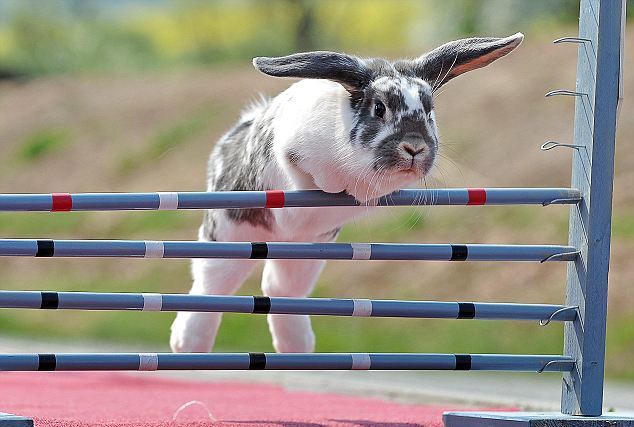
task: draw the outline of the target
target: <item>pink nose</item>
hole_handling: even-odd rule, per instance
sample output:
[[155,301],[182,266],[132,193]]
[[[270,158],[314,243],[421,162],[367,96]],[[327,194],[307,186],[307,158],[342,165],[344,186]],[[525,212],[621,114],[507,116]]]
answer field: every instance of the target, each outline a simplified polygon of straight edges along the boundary
[[409,143],[403,143],[402,146],[403,150],[405,151],[413,157],[421,153],[425,150],[425,146],[424,145],[421,147],[417,149],[411,144]]

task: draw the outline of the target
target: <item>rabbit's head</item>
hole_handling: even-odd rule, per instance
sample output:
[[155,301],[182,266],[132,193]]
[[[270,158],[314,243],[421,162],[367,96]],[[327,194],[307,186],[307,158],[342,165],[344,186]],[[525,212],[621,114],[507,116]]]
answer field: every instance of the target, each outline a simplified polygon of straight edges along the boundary
[[[434,93],[447,82],[460,74],[483,67],[511,52],[523,41],[523,35],[518,33],[505,38],[468,38],[447,43],[416,59],[391,62],[379,58],[363,59],[344,54],[324,51],[301,53],[275,58],[258,57],[253,60],[254,66],[262,72],[271,76],[330,80],[340,84],[348,93],[350,112],[336,117],[350,117],[346,124],[346,130],[349,137],[338,150],[346,154],[346,160],[351,165],[349,181],[373,179],[385,188],[377,188],[374,196],[388,193],[425,176],[433,166],[438,149],[439,139],[434,112]],[[345,188],[353,194],[352,188]]]

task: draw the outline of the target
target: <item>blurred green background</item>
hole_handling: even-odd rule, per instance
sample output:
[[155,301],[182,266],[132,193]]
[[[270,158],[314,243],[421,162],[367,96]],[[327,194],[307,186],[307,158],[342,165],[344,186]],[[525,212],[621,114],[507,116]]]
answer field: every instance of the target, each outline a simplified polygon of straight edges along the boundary
[[352,50],[361,54],[419,52],[422,40],[431,43],[457,35],[476,34],[489,31],[509,31],[520,26],[526,30],[543,30],[562,24],[573,24],[577,18],[577,0],[563,0],[529,2],[518,0],[387,1],[383,0],[353,1],[279,0],[275,1],[245,0],[220,1],[194,0],[170,1],[132,0],[99,1],[93,0],[4,0],[0,9],[3,23],[0,35],[0,56],[5,73],[26,75],[71,72],[103,73],[189,66],[193,67],[226,64],[244,64],[245,60],[258,55],[281,55],[292,51],[322,48]]
[[[571,142],[573,103],[568,99],[544,99],[543,93],[556,88],[575,88],[575,46],[553,46],[550,40],[577,33],[578,0],[514,0],[318,1],[302,0],[252,1],[68,0],[0,0],[0,192],[158,191],[204,190],[206,158],[217,138],[231,125],[244,105],[261,93],[274,96],[291,82],[261,76],[249,65],[252,56],[285,54],[308,49],[340,50],[364,56],[416,56],[447,40],[472,35],[507,35],[522,30],[527,40],[517,52],[490,67],[451,82],[436,100],[443,157],[427,183],[433,186],[568,186],[571,154],[564,149],[541,153],[538,145],[549,139]],[[565,296],[565,266],[561,264],[376,262],[364,263],[331,262],[317,285],[316,296],[560,303]],[[559,353],[562,347],[562,325],[539,327],[536,323],[327,318],[314,318],[319,351],[378,351]],[[346,226],[339,241],[518,243],[564,243],[567,239],[567,208],[553,207],[427,207],[384,210]],[[634,248],[634,148],[628,143],[634,133],[633,111],[630,104],[634,58],[626,48],[626,100],[621,111],[616,166],[607,373],[614,378],[634,379],[634,314],[631,303],[634,268],[629,258]],[[0,259],[2,289],[187,292],[190,282],[187,260],[29,259]],[[87,213],[0,213],[1,237],[195,239],[202,212]],[[166,349],[172,313],[69,312],[0,311],[0,336],[122,342],[132,346]],[[259,351],[272,350],[264,316],[226,315],[216,349]],[[255,275],[239,293],[257,295],[259,276]]]

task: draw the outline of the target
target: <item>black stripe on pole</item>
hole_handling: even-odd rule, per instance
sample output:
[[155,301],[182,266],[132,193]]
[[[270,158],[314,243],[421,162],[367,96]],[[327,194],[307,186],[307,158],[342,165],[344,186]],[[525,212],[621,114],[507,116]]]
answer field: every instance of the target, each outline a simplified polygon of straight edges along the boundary
[[36,257],[50,257],[54,256],[54,240],[37,240],[37,248]]
[[471,370],[472,361],[471,360],[471,355],[467,354],[455,354],[456,363],[455,370]]
[[262,370],[266,368],[266,355],[263,353],[249,353],[249,369],[254,370]]
[[451,244],[452,252],[450,260],[453,261],[463,261],[467,260],[468,254],[468,249],[466,245],[455,245]]
[[59,298],[57,292],[41,292],[41,304],[40,309],[57,309],[59,305]]
[[459,310],[457,318],[460,319],[473,319],[475,316],[475,304],[473,303],[464,302],[460,302],[458,303],[459,307]]
[[252,247],[250,259],[266,259],[268,255],[268,247],[266,243],[264,242],[252,242],[251,245]]
[[56,368],[56,356],[53,354],[38,354],[38,371],[54,371]]
[[271,301],[269,297],[263,296],[254,296],[254,307],[252,313],[257,314],[269,314],[271,307]]

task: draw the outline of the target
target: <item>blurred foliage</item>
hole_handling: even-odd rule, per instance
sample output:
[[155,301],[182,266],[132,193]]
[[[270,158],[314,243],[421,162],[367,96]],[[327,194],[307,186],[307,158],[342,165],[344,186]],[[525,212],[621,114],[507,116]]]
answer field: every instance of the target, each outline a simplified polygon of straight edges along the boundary
[[208,1],[192,0],[170,1],[126,0],[103,2],[95,0],[0,0],[0,76],[11,77],[22,74],[31,75],[66,72],[108,72],[182,65],[205,65],[247,60],[256,55],[278,55],[300,50],[318,49],[384,52],[394,50],[415,54],[448,36],[483,34],[492,32],[538,31],[553,25],[574,24],[578,13],[578,0],[556,0],[533,2],[521,0],[343,0],[272,0]]
[[61,149],[70,142],[70,136],[68,131],[64,129],[41,129],[32,134],[25,139],[20,148],[19,155],[20,159],[26,162],[36,161],[48,155]]
[[204,107],[197,111],[191,112],[185,117],[169,124],[165,127],[160,128],[157,132],[140,151],[136,151],[126,152],[124,156],[120,159],[118,171],[122,174],[127,174],[142,166],[151,164],[160,158],[178,147],[190,142],[206,130],[216,125],[225,118],[226,111],[215,104]]

